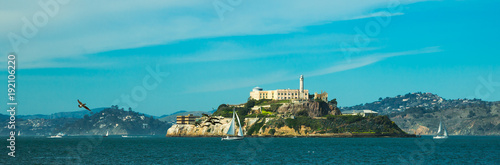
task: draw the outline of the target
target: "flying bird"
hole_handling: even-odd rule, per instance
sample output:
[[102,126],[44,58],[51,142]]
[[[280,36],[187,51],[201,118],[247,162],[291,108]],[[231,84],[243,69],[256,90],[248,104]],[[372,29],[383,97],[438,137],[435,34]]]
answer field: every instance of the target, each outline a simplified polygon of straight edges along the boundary
[[84,108],[88,110],[88,111],[92,111],[85,105],[87,104],[84,104],[78,100],[77,100],[79,104],[78,107],[81,108],[83,107]]

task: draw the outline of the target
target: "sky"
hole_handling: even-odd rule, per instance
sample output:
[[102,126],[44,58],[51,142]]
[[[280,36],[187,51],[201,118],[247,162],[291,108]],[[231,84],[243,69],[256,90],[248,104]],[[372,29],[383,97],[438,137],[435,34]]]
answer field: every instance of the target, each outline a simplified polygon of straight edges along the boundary
[[[347,1],[333,0],[302,1],[298,0],[252,1],[247,0],[139,1],[125,0],[118,3],[90,0],[86,1],[46,0],[34,1],[24,0],[4,2],[0,6],[0,51],[5,55],[0,61],[3,65],[0,72],[2,86],[7,86],[7,54],[16,53],[16,93],[19,115],[44,114],[82,110],[77,107],[77,98],[92,108],[105,107],[115,105],[143,113],[160,116],[181,110],[192,111],[208,111],[222,104],[237,104],[246,102],[253,87],[259,86],[265,90],[282,89],[299,89],[299,75],[304,75],[306,88],[312,93],[326,91],[331,99],[336,98],[340,106],[349,106],[376,101],[380,97],[391,97],[412,92],[428,92],[438,94],[446,99],[475,98],[491,101],[500,101],[500,42],[498,1],[474,1],[470,0],[452,1],[396,0]],[[6,92],[0,96],[0,105],[6,105],[8,96]]]

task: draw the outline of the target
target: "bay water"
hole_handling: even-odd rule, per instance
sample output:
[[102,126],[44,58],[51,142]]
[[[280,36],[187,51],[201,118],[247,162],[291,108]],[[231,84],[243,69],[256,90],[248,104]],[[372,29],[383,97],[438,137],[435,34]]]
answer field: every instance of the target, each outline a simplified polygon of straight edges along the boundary
[[131,136],[127,137],[117,136],[104,137],[100,136],[68,136],[61,138],[33,137],[16,137],[16,158],[7,156],[8,149],[6,140],[1,158],[0,164],[500,164],[500,136],[451,136],[447,139],[435,140],[430,136],[424,136],[420,138],[254,138],[250,137],[240,141],[221,141],[221,138],[211,138],[144,136]]

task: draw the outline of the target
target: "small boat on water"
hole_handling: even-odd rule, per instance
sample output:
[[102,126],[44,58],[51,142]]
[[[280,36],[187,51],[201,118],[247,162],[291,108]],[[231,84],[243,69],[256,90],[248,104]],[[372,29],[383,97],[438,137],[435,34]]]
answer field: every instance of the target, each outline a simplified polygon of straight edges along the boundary
[[[225,140],[240,140],[244,139],[243,131],[242,128],[239,117],[238,116],[236,113],[235,108],[233,108],[233,113],[232,122],[231,120],[230,126],[226,134],[228,135],[220,140],[224,141]],[[235,115],[238,122],[239,130],[237,136],[235,133],[236,130],[235,125]]]
[[57,133],[59,134],[48,137],[49,138],[61,138],[65,135],[62,133]]
[[437,134],[432,138],[434,139],[446,139],[448,138],[448,134],[445,126],[440,120],[440,122]]
[[109,132],[108,130],[105,136],[102,137],[108,137],[109,136]]

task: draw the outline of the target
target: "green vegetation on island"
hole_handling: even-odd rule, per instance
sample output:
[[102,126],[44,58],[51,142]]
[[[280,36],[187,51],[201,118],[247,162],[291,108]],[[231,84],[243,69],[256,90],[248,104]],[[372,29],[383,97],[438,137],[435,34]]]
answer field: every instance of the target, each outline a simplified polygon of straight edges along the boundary
[[329,115],[324,119],[314,119],[310,117],[304,116],[299,116],[294,119],[288,118],[287,119],[281,118],[272,120],[267,123],[267,128],[280,128],[284,126],[287,126],[294,129],[296,131],[301,131],[301,127],[303,126],[311,128],[310,133],[317,133],[321,134],[326,133],[362,133],[385,134],[407,134],[400,129],[397,125],[386,116],[365,117],[358,115],[341,115],[339,116]]
[[[386,116],[370,116],[364,117],[360,115],[341,115],[340,112],[334,113],[337,110],[338,111],[336,99],[326,102],[322,100],[317,100],[303,101],[295,105],[291,100],[256,100],[250,99],[246,103],[238,105],[232,105],[222,104],[218,107],[217,111],[213,113],[213,116],[222,116],[228,118],[232,117],[233,107],[242,121],[245,121],[245,118],[252,118],[257,121],[245,126],[246,136],[255,136],[264,130],[268,130],[267,133],[271,135],[280,136],[279,129],[285,126],[292,129],[299,134],[302,133],[318,135],[319,134],[339,134],[343,133],[360,134],[366,134],[396,136],[409,136],[403,131],[392,121]],[[301,129],[308,128],[305,130]]]

